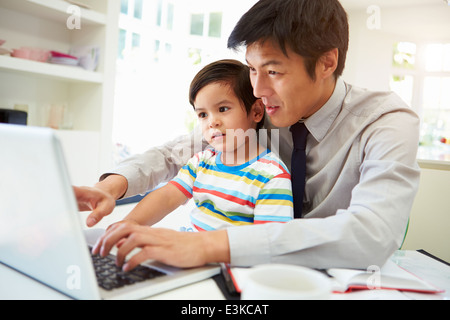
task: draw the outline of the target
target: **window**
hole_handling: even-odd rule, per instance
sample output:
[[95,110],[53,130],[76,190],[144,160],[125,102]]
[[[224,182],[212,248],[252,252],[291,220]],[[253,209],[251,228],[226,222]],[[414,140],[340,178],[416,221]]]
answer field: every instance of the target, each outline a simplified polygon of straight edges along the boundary
[[210,13],[209,18],[209,34],[208,32],[209,37],[217,37],[217,38],[221,37],[222,17],[222,13],[220,12],[212,12],[214,13]]
[[197,35],[201,36],[203,35],[204,23],[204,14],[192,14],[191,17],[191,29],[190,34],[193,35]]
[[413,94],[414,84],[414,77],[410,75],[405,75],[401,76],[397,75],[395,75],[391,77],[390,88],[395,92],[410,106],[412,105]]
[[243,59],[243,53],[238,53],[227,49],[227,39],[237,21],[248,5],[212,0],[122,0],[119,24],[119,46],[118,51],[113,130],[113,141],[117,147],[114,158],[117,163],[127,155],[142,152],[153,146],[157,146],[192,130],[197,118],[188,99],[188,89],[193,77],[202,66],[214,60],[226,58]]
[[155,40],[154,43],[154,62],[158,62],[159,60],[160,41],[159,40]]
[[128,0],[121,0],[121,11],[119,11],[123,14],[128,14]]
[[[193,35],[203,36],[206,35],[210,37],[220,38],[222,33],[222,12],[211,12],[207,13],[197,13],[191,14],[191,23],[190,34]],[[208,28],[205,30],[205,26]]]
[[141,41],[141,37],[140,34],[134,33],[133,32],[132,39],[132,48],[139,48],[140,46]]
[[143,4],[143,0],[135,0],[134,5],[134,18],[138,19],[142,19]]
[[202,50],[197,48],[190,48],[188,52],[188,55],[192,65],[197,65],[201,64],[202,60],[201,56],[202,52]]
[[164,0],[158,0],[157,3],[157,9],[156,11],[157,15],[156,20],[156,24],[157,26],[161,26],[162,20],[163,1]]
[[119,32],[118,49],[118,57],[119,59],[123,59],[124,57],[124,52],[126,44],[126,30],[120,29]]
[[414,69],[415,64],[417,47],[416,44],[408,42],[399,42],[394,47],[393,66],[395,67],[407,69]]
[[431,72],[436,71],[445,71],[450,72],[450,44],[431,44],[427,46],[426,51],[427,58],[426,63],[426,70]]
[[173,30],[174,16],[174,4],[170,3],[167,6],[167,24],[166,26],[167,30]]
[[393,52],[393,73],[390,84],[392,90],[401,96],[419,115],[421,119],[421,126],[419,158],[427,160],[441,160],[450,161],[450,48],[450,44],[443,43],[419,44],[400,42],[395,45]]

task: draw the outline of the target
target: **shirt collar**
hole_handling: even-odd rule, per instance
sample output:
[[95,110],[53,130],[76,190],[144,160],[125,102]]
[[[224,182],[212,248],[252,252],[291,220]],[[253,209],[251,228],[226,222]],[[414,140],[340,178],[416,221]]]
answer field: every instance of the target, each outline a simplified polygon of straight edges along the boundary
[[329,100],[321,107],[318,111],[308,118],[304,120],[305,124],[309,131],[319,143],[323,139],[338,115],[346,95],[346,86],[344,81],[339,77],[336,82],[336,85],[333,93]]

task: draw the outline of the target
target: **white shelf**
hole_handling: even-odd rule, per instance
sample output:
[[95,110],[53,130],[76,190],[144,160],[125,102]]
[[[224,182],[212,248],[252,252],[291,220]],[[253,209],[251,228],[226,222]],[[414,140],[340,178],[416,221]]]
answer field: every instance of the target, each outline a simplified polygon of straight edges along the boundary
[[6,56],[0,56],[0,69],[19,72],[24,72],[32,75],[46,77],[72,82],[78,82],[95,83],[99,84],[103,82],[103,74],[97,72],[87,71],[79,67],[58,65],[47,63],[34,61],[18,58]]
[[[71,4],[68,2],[61,0],[1,0],[0,6],[36,16],[39,17],[56,21],[65,22],[70,17],[70,13],[66,12]],[[85,23],[89,25],[106,25],[107,18],[105,14],[88,9],[80,8],[81,9],[80,13],[81,23]]]
[[94,9],[80,8],[81,29],[73,29],[67,26],[67,21],[72,18],[71,3],[64,0],[0,0],[0,38],[7,41],[6,47],[10,49],[27,46],[66,52],[74,47],[91,46],[98,46],[101,53],[97,72],[88,71],[80,67],[53,64],[0,55],[0,106],[11,109],[17,104],[23,104],[28,106],[30,125],[45,125],[49,105],[66,104],[68,120],[76,130],[58,131],[69,165],[69,170],[76,184],[89,185],[112,165],[112,146],[111,142],[115,79],[115,68],[118,38],[120,5],[120,0],[80,0]]

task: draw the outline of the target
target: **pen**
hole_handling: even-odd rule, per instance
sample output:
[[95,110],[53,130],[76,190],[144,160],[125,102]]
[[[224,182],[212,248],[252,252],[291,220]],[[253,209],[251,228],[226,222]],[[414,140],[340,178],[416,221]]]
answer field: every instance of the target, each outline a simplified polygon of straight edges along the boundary
[[238,291],[237,291],[232,278],[230,271],[229,265],[224,263],[220,263],[222,276],[223,276],[228,292],[232,295],[234,295],[238,294]]

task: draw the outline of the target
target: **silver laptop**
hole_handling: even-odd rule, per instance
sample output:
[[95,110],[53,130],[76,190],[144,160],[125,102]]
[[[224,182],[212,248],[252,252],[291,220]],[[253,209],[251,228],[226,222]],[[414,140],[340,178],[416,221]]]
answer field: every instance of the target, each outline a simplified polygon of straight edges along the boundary
[[70,297],[77,299],[140,299],[211,277],[219,273],[220,269],[216,264],[200,268],[184,269],[173,268],[154,261],[149,261],[137,268],[135,272],[125,273],[115,267],[114,262],[108,261],[91,256],[89,245],[93,245],[103,230],[82,230],[82,223],[59,141],[51,129],[39,128],[5,124],[0,125],[0,262]]

